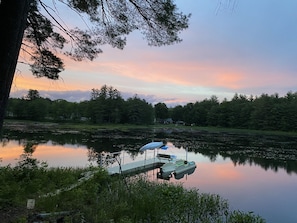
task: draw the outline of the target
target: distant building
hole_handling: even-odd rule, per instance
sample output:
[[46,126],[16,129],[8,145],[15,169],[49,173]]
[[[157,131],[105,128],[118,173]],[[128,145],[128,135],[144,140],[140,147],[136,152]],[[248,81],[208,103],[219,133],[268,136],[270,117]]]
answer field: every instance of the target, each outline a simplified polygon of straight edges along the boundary
[[187,124],[183,121],[176,121],[175,124],[178,125],[184,125]]
[[173,122],[172,118],[168,118],[163,120],[163,124],[173,124]]

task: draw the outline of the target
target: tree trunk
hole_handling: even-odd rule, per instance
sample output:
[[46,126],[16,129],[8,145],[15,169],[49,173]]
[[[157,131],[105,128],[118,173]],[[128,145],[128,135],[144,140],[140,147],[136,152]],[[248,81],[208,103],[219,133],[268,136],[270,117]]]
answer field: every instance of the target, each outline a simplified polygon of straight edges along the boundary
[[28,13],[29,8],[30,0],[0,0],[0,136],[2,130],[5,113],[12,83],[20,50],[22,42],[24,32],[26,25],[26,21]]

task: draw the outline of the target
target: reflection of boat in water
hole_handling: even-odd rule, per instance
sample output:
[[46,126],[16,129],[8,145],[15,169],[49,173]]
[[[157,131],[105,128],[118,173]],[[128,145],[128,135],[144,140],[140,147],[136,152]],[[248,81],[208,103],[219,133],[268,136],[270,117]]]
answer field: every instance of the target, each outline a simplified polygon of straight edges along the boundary
[[172,178],[172,173],[168,174],[165,174],[159,171],[157,174],[157,178],[166,180],[170,180],[171,176]]
[[191,161],[189,162],[185,160],[179,159],[173,162],[167,163],[160,167],[160,171],[158,174],[158,178],[167,179],[167,180],[170,179],[174,174],[175,179],[179,179],[183,178],[185,174],[191,175],[195,170],[196,169],[196,165],[194,161]]

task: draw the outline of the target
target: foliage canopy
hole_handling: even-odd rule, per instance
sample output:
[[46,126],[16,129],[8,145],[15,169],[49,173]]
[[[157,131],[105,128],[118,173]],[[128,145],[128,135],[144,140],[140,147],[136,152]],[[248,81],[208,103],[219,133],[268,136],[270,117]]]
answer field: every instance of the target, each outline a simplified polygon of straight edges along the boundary
[[124,100],[118,90],[105,85],[98,89],[92,89],[91,96],[91,100],[78,103],[74,103],[63,100],[58,100],[52,101],[49,99],[39,97],[37,92],[30,89],[26,99],[10,99],[7,111],[7,118],[37,120],[43,120],[50,119],[56,121],[79,121],[83,119],[88,120],[92,123],[97,124],[105,123],[116,124],[120,123],[139,124],[144,125],[153,123],[154,119],[158,122],[162,123],[169,118],[178,125],[184,124],[188,125],[205,126],[245,129],[288,131],[297,132],[297,92],[288,92],[286,96],[280,98],[277,94],[271,95],[263,94],[259,97],[248,97],[244,95],[235,94],[232,100],[228,101],[219,102],[215,96],[204,100],[168,108],[165,103],[158,103],[153,106],[144,100],[135,96]]
[[[63,53],[75,60],[80,61],[84,59],[93,60],[102,50],[100,46],[107,44],[122,50],[126,44],[126,36],[135,30],[139,30],[147,40],[149,45],[156,46],[166,45],[176,43],[181,41],[179,34],[182,30],[187,28],[190,15],[185,15],[178,11],[177,7],[172,0],[161,1],[150,0],[146,1],[132,0],[73,0],[54,0],[52,6],[46,0],[31,0],[27,23],[22,48],[24,51],[30,53],[32,63],[30,64],[33,74],[38,77],[47,77],[51,79],[59,79],[59,74],[64,68],[63,62],[59,54]],[[70,28],[66,25],[61,17],[57,8],[60,3],[71,8],[86,25],[85,29],[80,27]]]

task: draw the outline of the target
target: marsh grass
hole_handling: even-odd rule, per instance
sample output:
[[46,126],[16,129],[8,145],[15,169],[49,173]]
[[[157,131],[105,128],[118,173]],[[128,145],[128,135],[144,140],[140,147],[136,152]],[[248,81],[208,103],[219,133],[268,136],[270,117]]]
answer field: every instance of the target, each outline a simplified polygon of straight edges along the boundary
[[22,131],[30,131],[39,129],[50,132],[55,131],[67,131],[71,132],[75,131],[80,132],[92,132],[110,130],[117,130],[124,131],[135,130],[168,129],[176,129],[184,131],[203,131],[213,133],[222,133],[220,132],[229,133],[242,134],[265,135],[290,136],[297,136],[297,132],[279,131],[260,130],[231,128],[216,127],[202,126],[189,126],[170,124],[166,125],[162,124],[146,125],[120,124],[95,124],[76,122],[65,122],[61,123],[49,122],[39,122],[26,120],[22,120],[22,121],[6,119],[4,123],[4,129],[22,129]]

